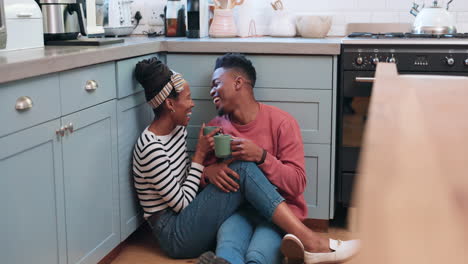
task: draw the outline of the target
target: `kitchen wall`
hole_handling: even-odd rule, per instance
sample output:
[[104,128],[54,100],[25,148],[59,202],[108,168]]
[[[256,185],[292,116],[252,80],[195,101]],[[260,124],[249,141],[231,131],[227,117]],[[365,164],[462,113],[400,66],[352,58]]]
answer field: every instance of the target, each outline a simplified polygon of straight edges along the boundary
[[[430,5],[432,0],[348,0],[282,0],[285,6],[293,12],[324,12],[333,14],[334,20],[330,35],[343,35],[345,31],[345,25],[348,23],[366,23],[370,22],[377,23],[412,23],[415,19],[409,12],[414,1],[422,6],[423,4]],[[454,12],[457,20],[457,25],[459,32],[468,32],[468,0],[455,0],[451,3],[449,11]],[[438,1],[445,6],[448,1]]]
[[[327,13],[333,15],[333,25],[329,35],[340,36],[345,34],[345,29],[347,23],[412,23],[414,18],[409,12],[412,6],[413,0],[283,0],[284,8],[290,10],[292,14],[309,13]],[[457,27],[459,32],[468,32],[468,0],[454,0],[450,7],[450,11],[454,13],[457,21]],[[275,0],[243,0],[246,1],[255,1],[255,7],[261,9],[262,20],[265,21],[272,13],[272,9],[269,3]],[[134,0],[133,7],[134,12],[136,7],[139,9],[144,9],[148,18],[150,8],[149,7],[165,0]],[[143,25],[138,27],[136,32],[160,30],[157,26],[149,26],[143,22]],[[421,5],[425,2],[428,6],[433,0],[414,0]],[[440,1],[445,6],[448,0]]]

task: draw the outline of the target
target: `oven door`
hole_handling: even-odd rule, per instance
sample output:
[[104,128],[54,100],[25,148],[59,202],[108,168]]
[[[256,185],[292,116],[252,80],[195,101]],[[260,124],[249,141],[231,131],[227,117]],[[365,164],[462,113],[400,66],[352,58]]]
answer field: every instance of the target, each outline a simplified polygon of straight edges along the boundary
[[341,127],[342,128],[341,135],[341,171],[354,173],[357,168],[360,150],[362,143],[365,125],[371,96],[374,72],[345,72],[343,80],[342,106]]

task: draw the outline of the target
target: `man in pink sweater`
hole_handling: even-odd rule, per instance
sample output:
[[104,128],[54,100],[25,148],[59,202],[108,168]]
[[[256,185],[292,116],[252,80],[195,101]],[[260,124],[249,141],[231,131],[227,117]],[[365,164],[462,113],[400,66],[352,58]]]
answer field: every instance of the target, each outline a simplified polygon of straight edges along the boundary
[[[300,128],[296,120],[288,113],[276,107],[260,103],[254,97],[254,88],[256,80],[256,72],[250,60],[239,54],[227,54],[218,58],[212,78],[211,96],[220,116],[210,121],[208,125],[222,127],[225,134],[229,134],[237,138],[231,143],[232,155],[235,159],[255,162],[272,184],[278,188],[278,192],[282,195],[293,212],[302,220],[307,216],[307,208],[303,194],[306,184],[304,151]],[[273,224],[262,218],[247,206],[226,220],[219,230],[216,254],[233,263],[251,263],[280,264],[282,258],[279,250],[284,233]],[[237,184],[229,175],[228,162],[221,162],[215,163],[213,159],[207,159],[203,181],[214,184],[224,191],[237,191]]]

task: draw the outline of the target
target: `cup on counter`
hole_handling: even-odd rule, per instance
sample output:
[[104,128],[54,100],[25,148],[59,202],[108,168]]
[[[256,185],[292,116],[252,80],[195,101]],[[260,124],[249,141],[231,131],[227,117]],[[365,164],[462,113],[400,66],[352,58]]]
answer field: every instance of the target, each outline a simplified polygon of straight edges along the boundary
[[216,135],[214,136],[215,148],[215,156],[219,158],[226,158],[230,156],[231,154],[231,142],[233,139],[231,135],[225,134],[219,134],[221,135]]
[[206,135],[210,133],[214,130],[218,128],[217,126],[205,126],[203,130],[203,135]]

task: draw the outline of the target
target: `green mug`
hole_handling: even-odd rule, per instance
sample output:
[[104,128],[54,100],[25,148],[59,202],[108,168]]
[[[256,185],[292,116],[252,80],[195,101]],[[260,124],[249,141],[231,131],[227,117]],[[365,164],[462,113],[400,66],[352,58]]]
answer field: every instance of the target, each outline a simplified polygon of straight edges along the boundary
[[225,134],[219,134],[221,135],[216,135],[214,136],[215,150],[215,156],[219,158],[226,158],[230,156],[231,154],[231,143],[232,139],[231,135]]
[[217,126],[205,126],[203,130],[203,135],[206,135],[210,133],[214,130],[218,128]]

